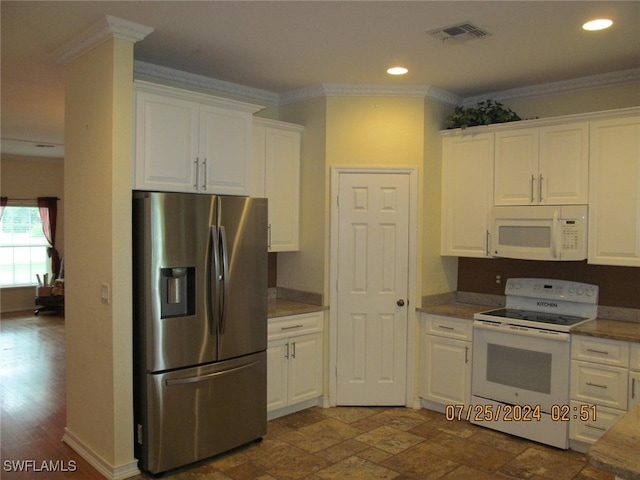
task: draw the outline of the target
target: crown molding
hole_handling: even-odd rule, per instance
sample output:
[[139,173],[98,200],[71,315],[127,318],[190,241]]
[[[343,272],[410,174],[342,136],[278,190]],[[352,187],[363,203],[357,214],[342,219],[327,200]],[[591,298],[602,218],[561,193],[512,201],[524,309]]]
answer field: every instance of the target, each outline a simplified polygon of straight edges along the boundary
[[447,104],[469,106],[490,98],[496,101],[552,95],[598,88],[605,86],[621,85],[640,81],[640,68],[602,74],[568,80],[493,92],[471,97],[461,97],[445,90],[427,85],[344,84],[340,83],[322,83],[278,94],[264,90],[246,86],[139,61],[134,61],[134,78],[179,87],[255,100],[265,104],[278,106],[320,97],[359,96],[387,96],[428,98]]
[[134,43],[143,39],[149,34],[154,31],[154,28],[132,22],[108,15],[104,18],[97,22],[72,40],[63,45],[54,51],[53,55],[58,63],[67,64],[109,39],[114,38],[120,38]]
[[465,97],[462,103],[463,106],[470,106],[485,100],[490,99],[497,101],[553,95],[581,91],[609,86],[628,84],[640,81],[640,68],[625,70],[595,75],[568,80],[548,83],[494,92],[472,97]]
[[279,98],[278,94],[255,88],[220,80],[213,78],[139,61],[134,61],[134,78],[140,80],[165,84],[171,86],[197,90],[203,92],[223,94],[246,99],[256,100],[264,104],[279,105]]
[[386,96],[431,98],[446,103],[457,104],[462,100],[458,96],[437,88],[426,85],[396,85],[374,84],[353,84],[331,83],[325,83],[284,93],[279,95],[279,100],[281,104],[285,104],[323,96],[328,97],[351,96],[349,97],[368,96]]

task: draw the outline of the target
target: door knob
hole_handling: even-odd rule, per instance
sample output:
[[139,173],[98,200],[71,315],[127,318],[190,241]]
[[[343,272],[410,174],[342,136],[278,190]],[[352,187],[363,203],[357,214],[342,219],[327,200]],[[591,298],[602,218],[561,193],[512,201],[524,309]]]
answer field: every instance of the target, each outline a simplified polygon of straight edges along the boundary
[[405,304],[404,300],[402,299],[400,299],[397,301],[397,305],[400,307],[404,306]]

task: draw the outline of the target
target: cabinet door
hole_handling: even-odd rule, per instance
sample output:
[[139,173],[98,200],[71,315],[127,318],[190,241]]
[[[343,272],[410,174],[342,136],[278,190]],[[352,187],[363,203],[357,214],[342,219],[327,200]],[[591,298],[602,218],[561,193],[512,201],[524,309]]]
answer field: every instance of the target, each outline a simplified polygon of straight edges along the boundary
[[248,166],[251,144],[251,114],[207,105],[201,105],[200,110],[200,141],[199,148],[201,192],[206,193],[237,195],[247,195],[249,187]]
[[620,119],[594,122],[590,125],[589,199],[589,229],[588,262],[594,264],[629,266],[640,266],[640,188],[640,116]]
[[196,180],[198,135],[199,107],[197,103],[187,101],[167,96],[140,91],[135,96],[135,137],[134,188],[141,190],[152,190],[192,192],[196,191]]
[[586,403],[593,403],[623,410],[627,410],[628,394],[628,371],[624,368],[614,367],[579,361],[571,361],[571,397],[576,400],[582,401]]
[[530,128],[495,133],[495,180],[494,201],[495,205],[529,205],[539,203],[537,194],[539,182],[538,178],[539,132],[538,128]]
[[540,145],[538,173],[538,190],[537,195],[540,204],[586,204],[588,200],[588,144],[589,126],[587,122],[546,127],[540,128]]
[[426,399],[442,404],[468,404],[470,396],[471,376],[471,343],[448,338],[425,335],[422,362],[423,371],[422,375],[421,396]]
[[469,135],[456,137],[447,137],[443,139],[443,158],[441,248],[441,255],[447,255],[469,257],[488,257],[487,233],[489,212],[493,204],[493,175],[494,135],[490,134]]
[[629,373],[629,392],[628,407],[629,411],[635,404],[640,403],[640,372],[633,371]]
[[[625,412],[621,410],[611,408],[603,407],[596,405],[597,414],[596,415],[596,420],[589,419],[587,422],[574,417],[570,419],[570,438],[584,443],[591,444],[600,438],[603,434],[623,417]],[[586,403],[571,400],[571,412],[579,412],[582,406],[586,405]]]
[[289,404],[293,404],[319,397],[322,395],[322,335],[319,333],[289,338],[289,345],[288,395],[289,399]]
[[265,133],[265,192],[269,202],[269,223],[270,227],[269,240],[269,248],[271,252],[288,251],[294,251],[299,249],[299,211],[300,157],[300,133],[271,127],[267,127]]
[[289,354],[289,345],[287,339],[269,341],[267,352],[267,411],[273,410],[287,406],[287,374]]

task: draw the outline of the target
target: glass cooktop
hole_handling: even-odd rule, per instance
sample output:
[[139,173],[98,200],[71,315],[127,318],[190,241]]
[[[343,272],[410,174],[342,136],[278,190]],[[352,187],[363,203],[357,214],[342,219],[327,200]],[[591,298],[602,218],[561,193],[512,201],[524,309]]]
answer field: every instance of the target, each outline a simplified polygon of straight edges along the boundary
[[581,317],[562,314],[557,314],[524,310],[505,308],[506,309],[501,309],[483,312],[483,315],[490,316],[499,317],[507,319],[517,319],[530,321],[553,325],[571,326],[584,321],[588,319]]

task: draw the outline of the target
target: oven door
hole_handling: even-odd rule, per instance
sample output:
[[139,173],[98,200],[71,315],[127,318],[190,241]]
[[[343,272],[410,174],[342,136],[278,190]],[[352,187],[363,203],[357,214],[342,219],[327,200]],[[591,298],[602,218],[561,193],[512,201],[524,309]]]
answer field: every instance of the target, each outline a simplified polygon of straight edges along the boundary
[[539,406],[543,412],[550,413],[552,405],[565,405],[569,402],[570,335],[567,333],[475,320],[474,324],[473,345],[474,349],[472,375],[472,395],[513,405]]

